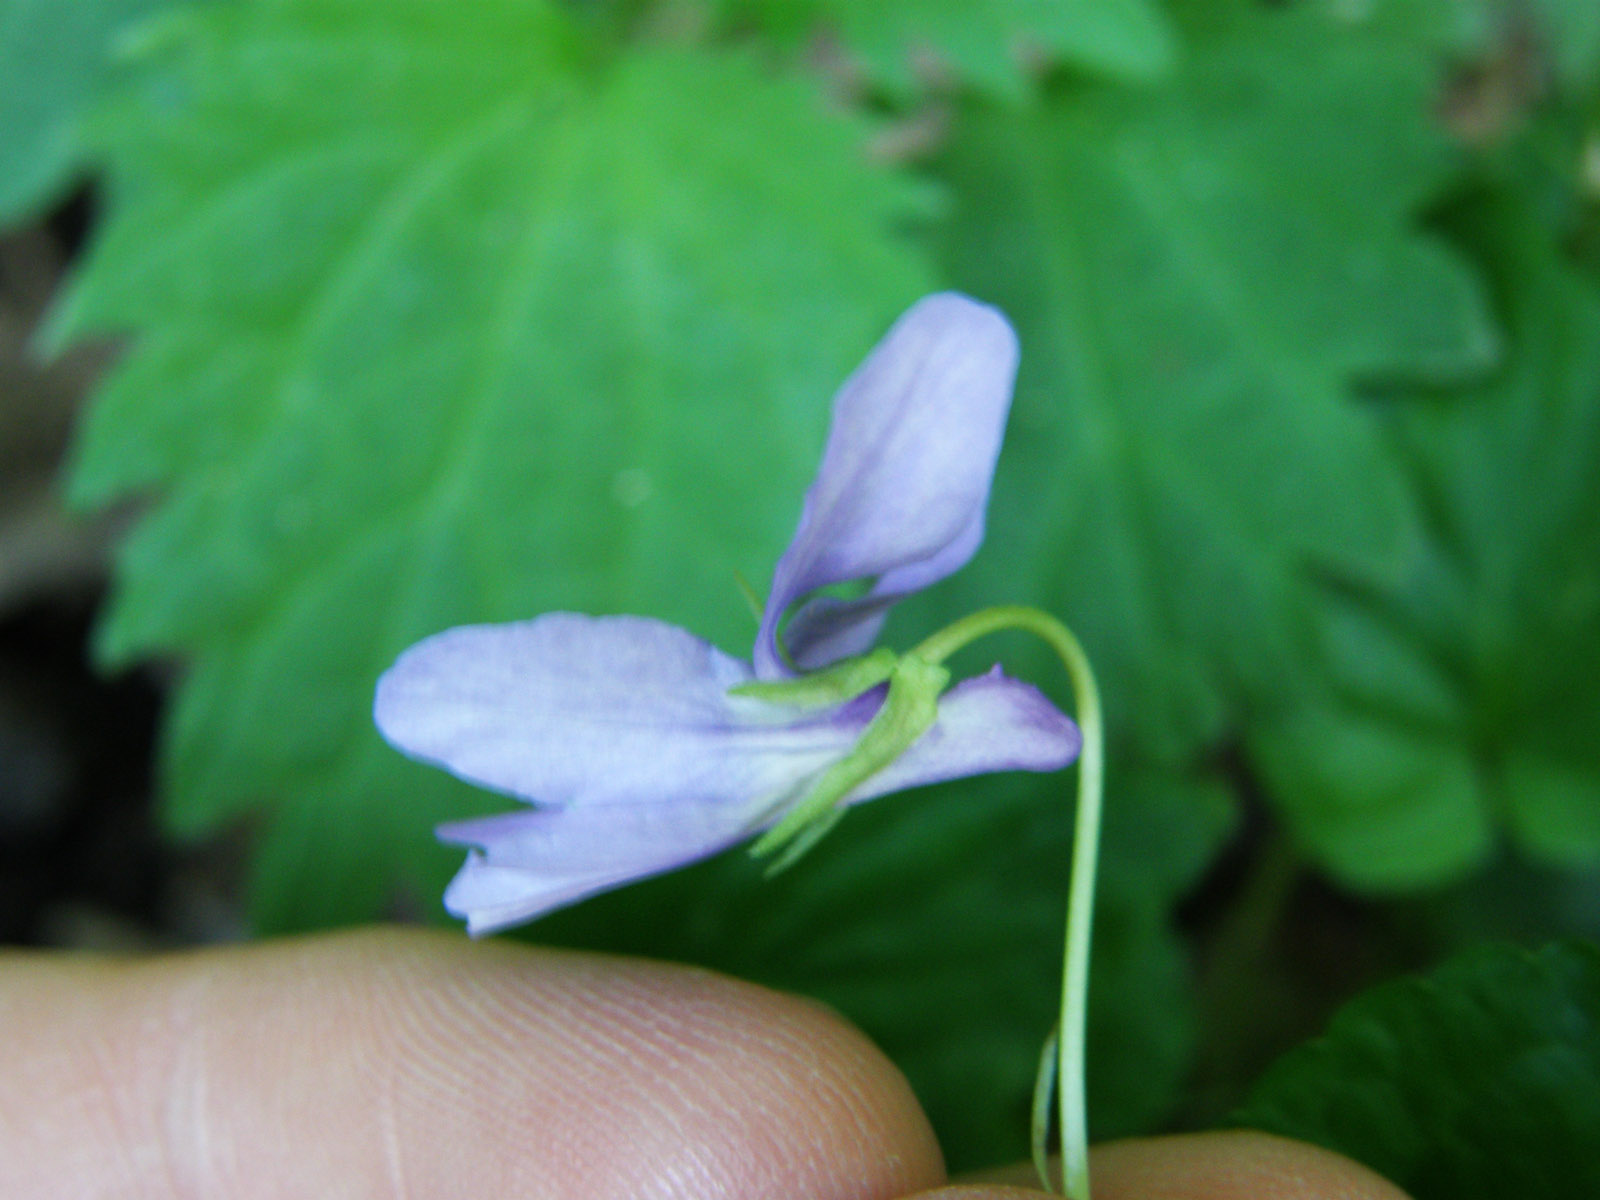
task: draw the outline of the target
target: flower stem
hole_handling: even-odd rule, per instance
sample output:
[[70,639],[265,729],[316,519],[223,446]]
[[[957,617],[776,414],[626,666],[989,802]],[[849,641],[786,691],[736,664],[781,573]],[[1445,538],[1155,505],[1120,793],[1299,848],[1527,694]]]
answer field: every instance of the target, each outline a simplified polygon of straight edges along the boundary
[[1085,1092],[1086,1023],[1090,949],[1103,791],[1104,728],[1098,687],[1087,657],[1076,637],[1060,621],[1037,609],[1021,606],[998,606],[976,612],[926,639],[911,652],[928,663],[939,663],[965,645],[991,633],[1015,629],[1035,634],[1053,649],[1067,671],[1075,695],[1077,720],[1083,736],[1067,910],[1061,1010],[1056,1044],[1063,1193],[1071,1200],[1090,1200]]

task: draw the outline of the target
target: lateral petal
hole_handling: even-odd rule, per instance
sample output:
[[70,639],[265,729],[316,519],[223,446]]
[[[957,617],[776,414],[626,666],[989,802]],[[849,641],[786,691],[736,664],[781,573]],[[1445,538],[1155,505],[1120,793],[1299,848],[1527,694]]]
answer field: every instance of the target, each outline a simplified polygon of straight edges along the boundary
[[373,716],[384,737],[403,753],[441,766],[468,782],[548,805],[672,804],[682,800],[703,804],[775,803],[852,745],[872,713],[853,709],[803,710],[728,695],[729,688],[752,679],[751,668],[676,627],[646,618],[555,613],[512,624],[458,627],[429,638],[408,649],[379,681]]
[[1045,772],[1061,769],[1076,759],[1083,743],[1079,727],[1033,686],[1005,676],[997,665],[989,673],[959,682],[941,697],[935,723],[910,748],[845,800],[853,804],[912,787],[985,773],[1014,770]]

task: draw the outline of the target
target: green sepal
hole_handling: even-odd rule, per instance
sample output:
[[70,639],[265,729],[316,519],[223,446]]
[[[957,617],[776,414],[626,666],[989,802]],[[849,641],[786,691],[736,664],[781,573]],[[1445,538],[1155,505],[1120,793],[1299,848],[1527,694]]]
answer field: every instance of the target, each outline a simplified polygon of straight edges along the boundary
[[845,809],[841,806],[836,805],[801,829],[768,863],[763,872],[763,878],[771,879],[787,870],[794,865],[827,836],[843,817]]
[[[938,698],[949,681],[949,670],[928,662],[913,653],[895,660],[892,652],[880,651],[855,662],[862,664],[886,654],[892,663],[886,699],[850,753],[825,771],[808,792],[776,824],[756,841],[750,851],[753,858],[765,857],[799,837],[805,838],[801,853],[819,838],[803,836],[819,820],[833,824],[835,808],[845,796],[880,770],[892,763],[925,733],[936,719]],[[787,856],[779,862],[786,867],[792,859]]]
[[764,602],[754,587],[742,573],[735,569],[734,574],[735,582],[751,613],[758,625],[763,620],[764,612]]
[[897,655],[887,647],[881,647],[866,655],[846,659],[829,667],[788,680],[772,682],[762,681],[739,685],[730,689],[728,694],[803,707],[830,707],[850,701],[890,678],[897,666]]

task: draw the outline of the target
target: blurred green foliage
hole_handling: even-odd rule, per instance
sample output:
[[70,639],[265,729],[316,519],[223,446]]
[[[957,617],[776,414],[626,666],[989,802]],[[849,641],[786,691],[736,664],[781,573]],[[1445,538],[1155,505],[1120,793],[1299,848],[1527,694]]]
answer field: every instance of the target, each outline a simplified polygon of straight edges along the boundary
[[82,167],[86,152],[80,135],[82,119],[114,75],[116,40],[139,18],[168,6],[169,0],[93,0],[64,4],[56,0],[8,0],[0,6],[0,224],[22,219],[48,203],[74,171]]
[[[895,614],[890,639],[904,641],[986,603],[1037,603],[1070,621],[1097,662],[1112,718],[1109,836],[1094,1002],[1093,1118],[1101,1134],[1154,1127],[1178,1103],[1198,1035],[1189,966],[1173,918],[1239,825],[1284,829],[1296,855],[1350,890],[1383,896],[1460,883],[1505,850],[1568,870],[1600,865],[1600,29],[1591,0],[1064,0],[1030,3],[545,0],[83,0],[57,21],[38,0],[0,0],[0,217],[37,211],[83,170],[96,179],[104,210],[53,337],[126,336],[127,350],[86,415],[67,486],[78,506],[143,499],[98,640],[106,664],[167,655],[185,664],[166,731],[166,819],[175,835],[198,836],[259,817],[251,906],[262,931],[323,926],[434,904],[456,856],[431,844],[433,822],[505,807],[387,750],[368,721],[372,682],[402,647],[444,626],[562,609],[650,613],[744,651],[752,634],[733,576],[762,580],[795,524],[836,385],[903,306],[933,288],[959,287],[1005,308],[1025,355],[986,546],[969,570]],[[823,849],[771,885],[739,854],[584,905],[536,927],[538,938],[684,957],[825,997],[863,1024],[909,1070],[958,1166],[1021,1153],[1033,1060],[1051,1017],[1066,856],[1065,781],[1013,779],[943,787],[851,815]],[[1011,666],[1062,692],[1047,660],[1003,642]]]
[[1483,946],[1457,956],[1427,976],[1386,984],[1358,998],[1339,1013],[1324,1036],[1286,1056],[1266,1074],[1236,1117],[1238,1123],[1325,1145],[1374,1166],[1416,1200],[1493,1200],[1508,1196],[1584,1197],[1600,1191],[1600,1160],[1592,1152],[1594,1132],[1600,1125],[1600,1028],[1593,1019],[1600,1006],[1600,952],[1590,943],[1555,943],[1533,954],[1501,945]]
[[1450,881],[1485,859],[1501,826],[1531,857],[1558,864],[1589,864],[1600,854],[1600,801],[1594,761],[1600,742],[1600,496],[1600,295],[1561,263],[1548,232],[1513,198],[1498,194],[1451,213],[1451,224],[1474,250],[1495,295],[1509,343],[1501,366],[1478,387],[1393,397],[1389,417],[1426,515],[1423,538],[1403,577],[1386,585],[1342,580],[1311,613],[1316,646],[1305,701],[1257,728],[1255,742],[1268,783],[1297,796],[1285,815],[1331,869],[1355,886],[1392,887]]
[[712,7],[731,28],[755,26],[784,46],[804,46],[821,30],[844,46],[852,69],[901,100],[913,98],[929,76],[957,79],[990,96],[1003,100],[1024,101],[1034,90],[1036,82],[1028,61],[1069,63],[1089,71],[1125,80],[1151,80],[1172,67],[1176,42],[1168,19],[1155,0],[997,0],[979,5],[956,0],[882,0],[868,5],[845,0],[718,0]]

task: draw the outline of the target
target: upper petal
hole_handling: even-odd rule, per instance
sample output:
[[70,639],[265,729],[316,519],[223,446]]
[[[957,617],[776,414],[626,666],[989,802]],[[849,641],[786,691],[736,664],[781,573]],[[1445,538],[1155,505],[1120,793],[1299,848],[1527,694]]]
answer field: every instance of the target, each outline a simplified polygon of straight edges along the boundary
[[806,711],[727,695],[729,688],[752,678],[750,667],[674,626],[645,618],[554,613],[519,623],[459,627],[431,637],[407,650],[378,682],[374,716],[381,733],[401,751],[444,767],[469,782],[552,805],[706,802],[741,806],[776,802],[851,746],[871,714],[840,710]]
[[825,631],[811,632],[804,614],[797,615],[785,639],[793,661],[811,668],[866,647],[890,602],[954,571],[968,560],[981,542],[989,490],[1010,401],[1018,354],[1015,334],[999,311],[952,292],[926,297],[903,315],[836,395],[830,433],[818,475],[807,494],[797,532],[777,565],[755,651],[756,672],[767,679],[788,673],[777,643],[778,622],[792,603],[816,587],[876,577],[875,600],[832,606]]

